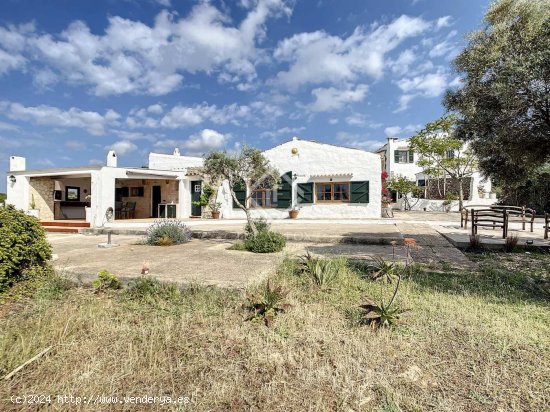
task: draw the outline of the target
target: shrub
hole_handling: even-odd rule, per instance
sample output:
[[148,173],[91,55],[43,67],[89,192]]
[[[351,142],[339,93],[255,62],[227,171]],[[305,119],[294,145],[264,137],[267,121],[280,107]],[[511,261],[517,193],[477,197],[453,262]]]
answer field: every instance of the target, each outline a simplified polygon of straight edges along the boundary
[[167,246],[176,245],[188,242],[191,238],[191,231],[184,223],[177,220],[158,220],[147,231],[146,238],[146,242],[148,245],[161,246]]
[[115,275],[105,270],[98,273],[98,279],[94,280],[92,284],[96,292],[101,292],[110,289],[121,289],[121,283]]
[[4,208],[0,208],[0,292],[6,289],[16,282],[25,279],[29,277],[28,273],[33,273],[28,270],[36,266],[44,266],[51,257],[51,247],[46,239],[45,233],[39,222],[36,218],[27,215],[21,211],[16,210],[13,206],[8,206]]
[[259,231],[257,235],[247,238],[244,243],[247,250],[256,253],[272,253],[281,251],[285,247],[286,243],[284,236],[279,233],[265,230],[263,231]]
[[519,240],[519,239],[518,235],[511,235],[513,236],[508,236],[505,241],[504,248],[505,252],[506,252],[510,253],[514,251],[516,247]]
[[[253,219],[253,222],[258,232],[270,231],[270,225],[265,218],[259,218],[257,219]],[[245,227],[245,238],[249,238],[253,236],[254,235],[251,226],[249,222],[248,221]]]
[[469,242],[469,250],[475,251],[482,250],[483,247],[482,244],[481,240],[480,235],[470,235]]
[[126,296],[133,300],[149,302],[160,300],[173,300],[178,298],[181,294],[180,289],[174,283],[163,283],[151,277],[141,277],[131,282],[125,292]]
[[292,306],[283,302],[288,294],[288,291],[281,286],[276,287],[272,285],[269,279],[266,284],[259,293],[253,294],[247,294],[247,301],[244,306],[244,308],[252,313],[244,320],[262,319],[265,325],[269,327],[278,313],[287,311]]

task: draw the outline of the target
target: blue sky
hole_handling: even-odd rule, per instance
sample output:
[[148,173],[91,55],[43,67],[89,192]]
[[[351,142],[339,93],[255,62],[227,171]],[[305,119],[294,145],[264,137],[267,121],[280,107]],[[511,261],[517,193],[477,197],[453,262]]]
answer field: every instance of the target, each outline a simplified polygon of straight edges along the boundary
[[[42,1],[3,0],[0,4],[0,167],[7,171],[9,154],[25,156],[29,168],[60,167],[102,163],[109,148],[117,150],[121,165],[144,166],[149,151],[170,152],[178,146],[183,154],[200,154],[212,149],[235,149],[244,143],[265,149],[288,140],[293,136],[372,150],[383,143],[387,135],[407,137],[419,127],[442,114],[441,97],[446,89],[460,84],[449,63],[464,44],[464,35],[478,27],[489,0],[446,1],[434,0],[243,0],[235,1],[117,0]],[[5,189],[5,181],[0,179],[0,192]]]

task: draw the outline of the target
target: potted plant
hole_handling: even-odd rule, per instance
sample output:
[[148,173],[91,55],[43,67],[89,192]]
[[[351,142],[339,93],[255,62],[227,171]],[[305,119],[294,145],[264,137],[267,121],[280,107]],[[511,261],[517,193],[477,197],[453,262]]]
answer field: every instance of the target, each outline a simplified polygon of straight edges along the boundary
[[210,205],[211,213],[213,219],[219,219],[220,217],[220,213],[221,203],[219,202],[214,202],[214,203]]
[[296,208],[291,208],[293,209],[289,210],[289,218],[292,219],[296,219],[298,216],[299,210]]
[[28,215],[32,216],[38,219],[40,214],[40,210],[36,208],[35,198],[33,193],[31,196],[30,208],[28,212]]
[[385,209],[386,208],[390,207],[391,201],[391,199],[385,196],[383,196],[382,199],[382,205]]
[[482,185],[478,185],[478,192],[479,198],[483,198],[485,197],[484,186]]

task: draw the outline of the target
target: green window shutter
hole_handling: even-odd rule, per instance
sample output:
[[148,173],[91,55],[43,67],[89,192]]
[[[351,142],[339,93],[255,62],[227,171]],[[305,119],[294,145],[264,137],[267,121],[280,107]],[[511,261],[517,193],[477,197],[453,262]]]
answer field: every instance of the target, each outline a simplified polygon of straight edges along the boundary
[[297,185],[297,203],[300,204],[309,204],[313,203],[313,183],[301,183]]
[[291,207],[292,199],[292,172],[290,171],[281,176],[281,181],[279,186],[277,190],[277,208],[281,208],[285,209]]
[[397,150],[395,150],[394,153],[394,159],[395,163],[399,163],[400,159],[400,152]]
[[408,153],[409,163],[414,163],[414,151],[409,151]]
[[[245,206],[246,198],[246,187],[243,181],[239,183],[237,183],[233,186],[233,190],[235,193],[236,197],[241,204]],[[233,208],[239,208],[239,207],[235,201],[233,199]]]
[[351,203],[369,203],[369,181],[352,181],[351,184]]

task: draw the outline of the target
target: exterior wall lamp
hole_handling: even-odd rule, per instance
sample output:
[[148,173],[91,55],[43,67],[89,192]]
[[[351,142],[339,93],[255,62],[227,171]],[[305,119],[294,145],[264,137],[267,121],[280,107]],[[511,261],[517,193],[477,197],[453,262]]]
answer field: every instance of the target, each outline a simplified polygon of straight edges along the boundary
[[14,175],[10,175],[9,178],[10,182],[13,184],[15,184],[17,180],[15,176]]

